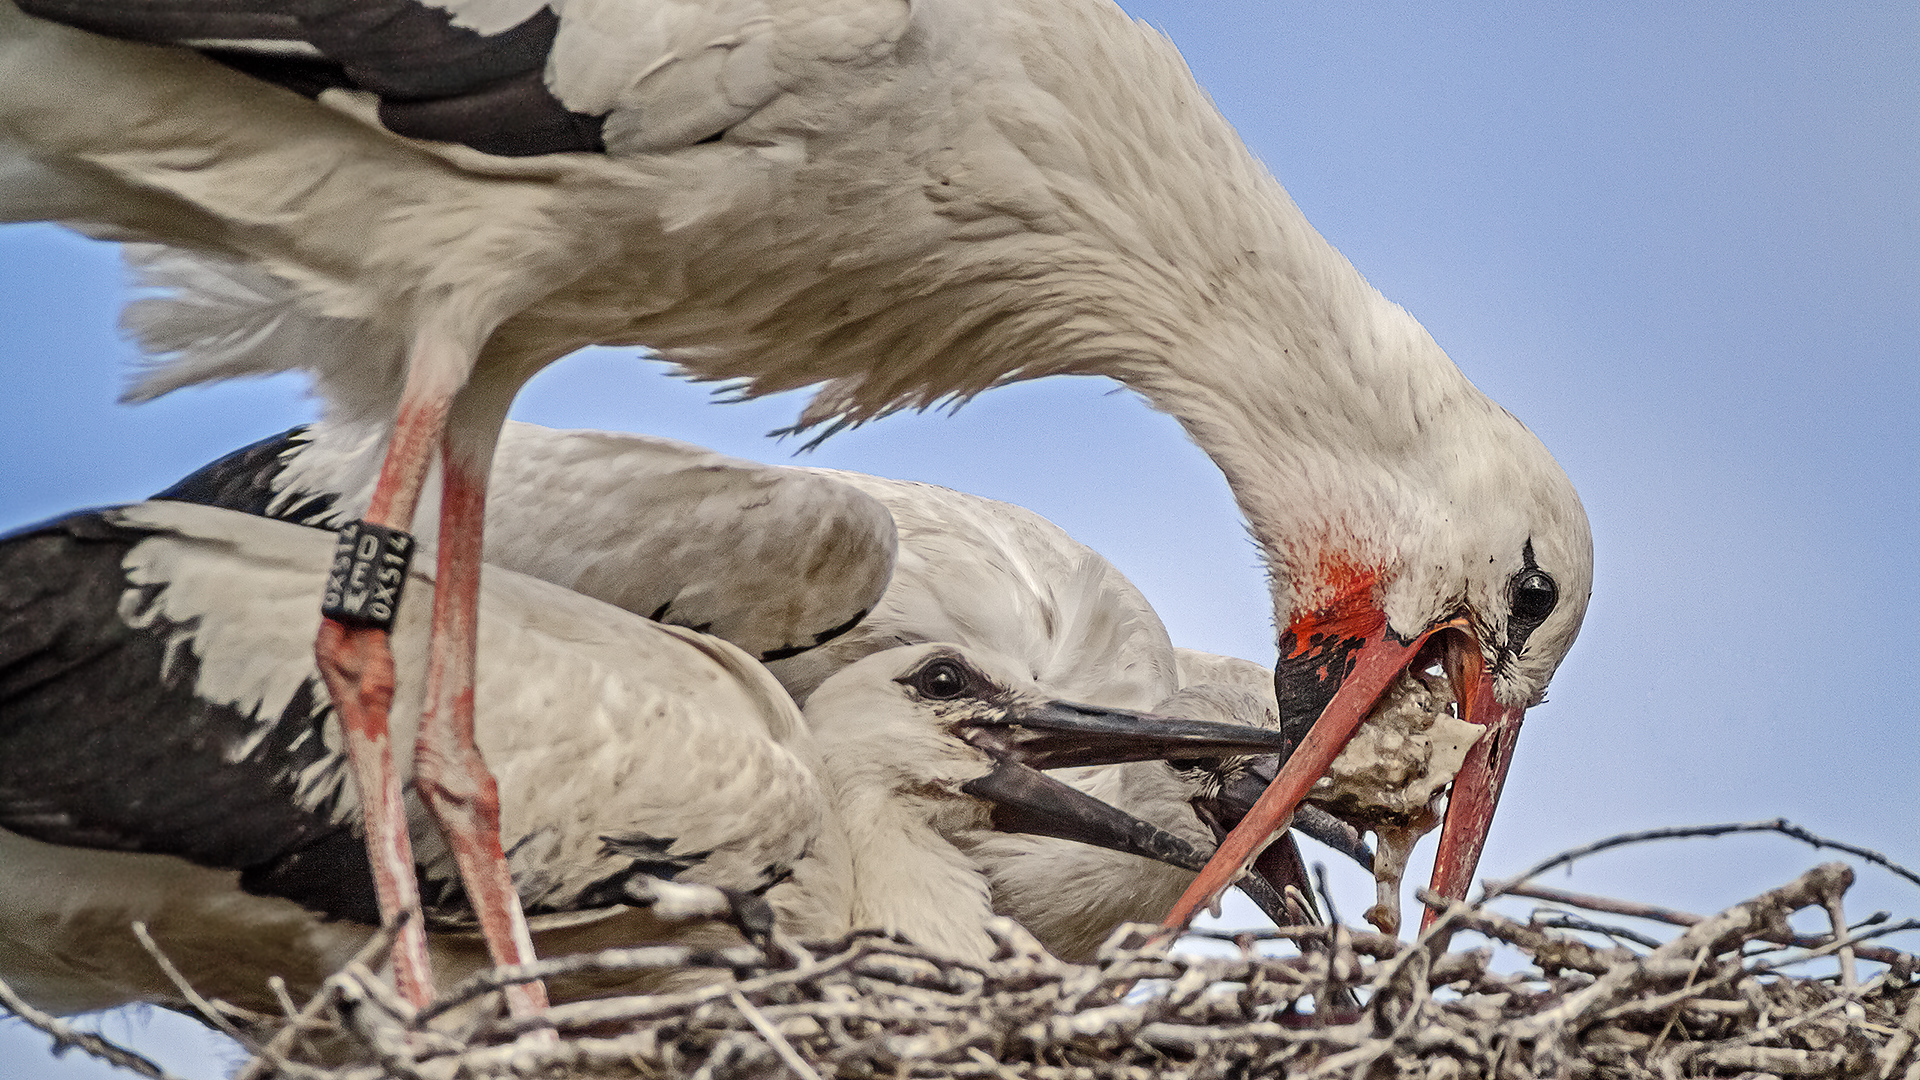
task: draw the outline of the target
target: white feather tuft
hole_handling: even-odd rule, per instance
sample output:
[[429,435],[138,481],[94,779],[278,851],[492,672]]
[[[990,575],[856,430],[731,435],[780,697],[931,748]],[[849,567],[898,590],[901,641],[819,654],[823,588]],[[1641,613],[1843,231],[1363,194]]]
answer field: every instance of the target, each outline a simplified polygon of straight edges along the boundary
[[129,402],[146,401],[189,385],[302,370],[312,374],[333,418],[347,424],[388,420],[405,376],[402,352],[387,346],[366,322],[320,316],[305,309],[294,286],[259,266],[153,244],[127,244],[124,250],[138,296],[122,312],[122,328],[140,348],[146,358],[122,398]]

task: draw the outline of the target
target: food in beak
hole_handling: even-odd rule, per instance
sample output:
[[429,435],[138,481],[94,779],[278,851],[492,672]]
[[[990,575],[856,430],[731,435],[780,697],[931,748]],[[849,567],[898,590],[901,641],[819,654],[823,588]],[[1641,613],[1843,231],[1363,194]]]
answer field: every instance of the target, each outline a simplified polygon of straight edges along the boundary
[[[1365,912],[1366,919],[1385,933],[1397,934],[1400,924],[1399,889],[1412,849],[1420,838],[1440,825],[1442,798],[1465,763],[1470,749],[1487,729],[1457,718],[1450,681],[1439,675],[1411,669],[1398,676],[1329,767],[1295,815],[1293,826],[1367,866],[1369,854],[1355,833],[1344,833],[1341,828],[1373,833],[1378,845],[1369,865],[1376,882],[1376,903]],[[1219,838],[1240,822],[1275,774],[1277,758],[1225,759],[1216,770],[1217,782],[1196,806]],[[1269,872],[1264,851],[1253,867],[1255,873]]]
[[1416,841],[1440,825],[1440,800],[1485,729],[1455,717],[1453,692],[1444,677],[1411,670],[1401,674],[1309,793],[1309,800],[1356,827],[1374,833],[1377,842],[1373,868],[1377,900],[1364,917],[1384,933],[1397,935],[1400,925],[1400,883]]

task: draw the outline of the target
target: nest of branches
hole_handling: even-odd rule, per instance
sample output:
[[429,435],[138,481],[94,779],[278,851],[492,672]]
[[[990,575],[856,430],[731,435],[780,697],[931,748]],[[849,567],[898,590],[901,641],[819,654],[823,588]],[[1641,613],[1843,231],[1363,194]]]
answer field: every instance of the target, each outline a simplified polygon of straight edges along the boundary
[[[1060,962],[1010,920],[990,926],[1000,952],[990,964],[963,964],[872,933],[808,947],[789,942],[712,951],[653,945],[486,972],[420,1012],[401,1002],[363,957],[332,978],[318,997],[280,1021],[238,1080],[453,1080],[465,1077],[891,1077],[1178,1078],[1313,1077],[1422,1078],[1859,1077],[1920,1080],[1920,958],[1868,940],[1919,923],[1847,925],[1842,901],[1854,871],[1829,862],[1782,886],[1709,917],[1525,886],[1518,880],[1488,889],[1558,902],[1562,911],[1520,922],[1476,905],[1432,901],[1438,921],[1412,942],[1335,926],[1220,936],[1231,955],[1194,955],[1151,939],[1150,927],[1122,930],[1090,965]],[[687,992],[572,1002],[531,1020],[504,1019],[471,1005],[518,979],[688,968],[714,968],[714,984]],[[166,1075],[146,1061],[43,1017],[57,1037],[159,1080]],[[1564,908],[1664,921],[1684,928],[1664,942],[1595,923]],[[1825,933],[1797,934],[1788,917],[1809,907],[1825,914]],[[1518,952],[1521,971],[1500,973],[1490,942]],[[1262,941],[1290,939],[1298,954],[1268,955]],[[318,1065],[313,1046],[325,1046],[333,1064]]]

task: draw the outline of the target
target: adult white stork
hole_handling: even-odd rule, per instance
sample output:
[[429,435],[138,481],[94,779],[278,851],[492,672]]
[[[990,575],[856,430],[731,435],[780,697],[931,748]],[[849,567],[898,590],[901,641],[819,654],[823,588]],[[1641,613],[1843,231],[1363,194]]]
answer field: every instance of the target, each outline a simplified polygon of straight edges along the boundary
[[[656,877],[767,896],[788,933],[815,940],[875,926],[972,960],[987,956],[988,884],[960,846],[996,827],[995,807],[1029,825],[1199,865],[1201,851],[1039,774],[1031,766],[1272,749],[1273,733],[1054,702],[1002,658],[945,644],[909,646],[866,657],[822,684],[803,716],[761,666],[723,640],[655,623],[522,575],[490,569],[484,579],[483,668],[477,734],[508,795],[503,823],[518,894],[546,948],[569,950],[690,936],[632,904]],[[315,622],[305,583],[330,552],[326,533],[207,507],[160,501],[66,518],[0,540],[0,909],[0,974],[34,1001],[62,1012],[178,998],[127,929],[137,919],[207,994],[271,1011],[270,974],[310,991],[366,940],[379,916],[336,722],[306,643]],[[426,827],[415,829],[434,957],[444,979],[483,962],[466,932],[471,914],[448,854]],[[402,616],[394,638],[403,656],[425,652],[426,613]],[[410,675],[398,687],[396,731],[415,723],[425,689]],[[252,599],[244,609],[227,601],[237,586]]]
[[[751,394],[824,383],[801,425],[840,425],[1049,373],[1107,374],[1173,415],[1223,470],[1272,573],[1282,724],[1302,742],[1267,799],[1168,919],[1180,925],[1251,860],[1403,667],[1442,652],[1469,720],[1495,730],[1453,789],[1436,888],[1463,892],[1495,804],[1516,727],[1574,640],[1589,595],[1591,538],[1571,484],[1531,433],[1472,387],[1415,320],[1377,294],[1310,226],[1212,108],[1169,43],[1104,0],[359,0],[296,15],[270,0],[152,5],[101,0],[26,0],[31,11],[108,34],[200,47],[206,54],[113,41],[0,8],[0,133],[11,154],[0,195],[5,217],[62,220],[102,235],[160,240],[240,262],[269,283],[258,333],[183,356],[145,382],[142,392],[301,362],[338,411],[393,425],[380,487],[341,564],[344,581],[383,569],[351,553],[397,556],[433,448],[447,461],[429,712],[417,768],[503,960],[530,955],[496,840],[492,789],[468,735],[482,481],[506,403],[531,372],[585,342],[648,344],[700,377],[743,380]],[[375,604],[337,587],[319,648],[370,796],[375,870],[389,914],[414,904],[383,717],[392,677]],[[427,985],[409,956],[401,979],[415,998]],[[310,348],[252,350],[278,333]]]

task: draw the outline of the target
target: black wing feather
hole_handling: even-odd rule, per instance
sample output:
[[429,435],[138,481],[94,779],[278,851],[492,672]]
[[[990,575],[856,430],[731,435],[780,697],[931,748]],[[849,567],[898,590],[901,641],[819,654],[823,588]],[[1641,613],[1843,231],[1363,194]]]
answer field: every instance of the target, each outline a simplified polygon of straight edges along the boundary
[[[168,638],[184,628],[161,619],[136,629],[118,614],[129,590],[121,560],[148,532],[115,524],[98,512],[85,512],[0,538],[0,827],[53,844],[179,856],[205,866],[243,871],[243,885],[254,891],[286,897],[327,915],[378,922],[373,883],[357,828],[333,821],[333,806],[302,807],[295,798],[295,779],[309,767],[338,767],[319,734],[331,708],[319,706],[317,676],[307,680],[280,716],[264,717],[203,699],[195,691],[200,666],[189,650],[168,648]],[[133,595],[135,610],[152,601],[157,588]],[[259,738],[244,756],[236,751]]]
[[[571,112],[548,89],[543,74],[560,21],[549,7],[507,30],[489,36],[454,24],[450,11],[412,0],[18,0],[28,14],[104,35],[159,44],[222,43],[203,50],[229,66],[309,96],[341,86],[379,95],[381,123],[402,136],[462,143],[489,154],[524,156],[571,151],[603,152],[602,116]],[[309,59],[243,49],[241,42],[298,42],[313,47],[321,56]]]
[[273,505],[281,493],[275,482],[291,455],[309,442],[307,426],[299,426],[253,443],[202,467],[152,498],[203,505],[308,525],[322,521],[336,500],[336,493],[323,492],[289,498],[278,508]]
[[303,41],[302,13],[307,4],[263,3],[252,0],[20,0],[19,7],[30,15],[112,37],[162,44],[211,39],[258,41]]

